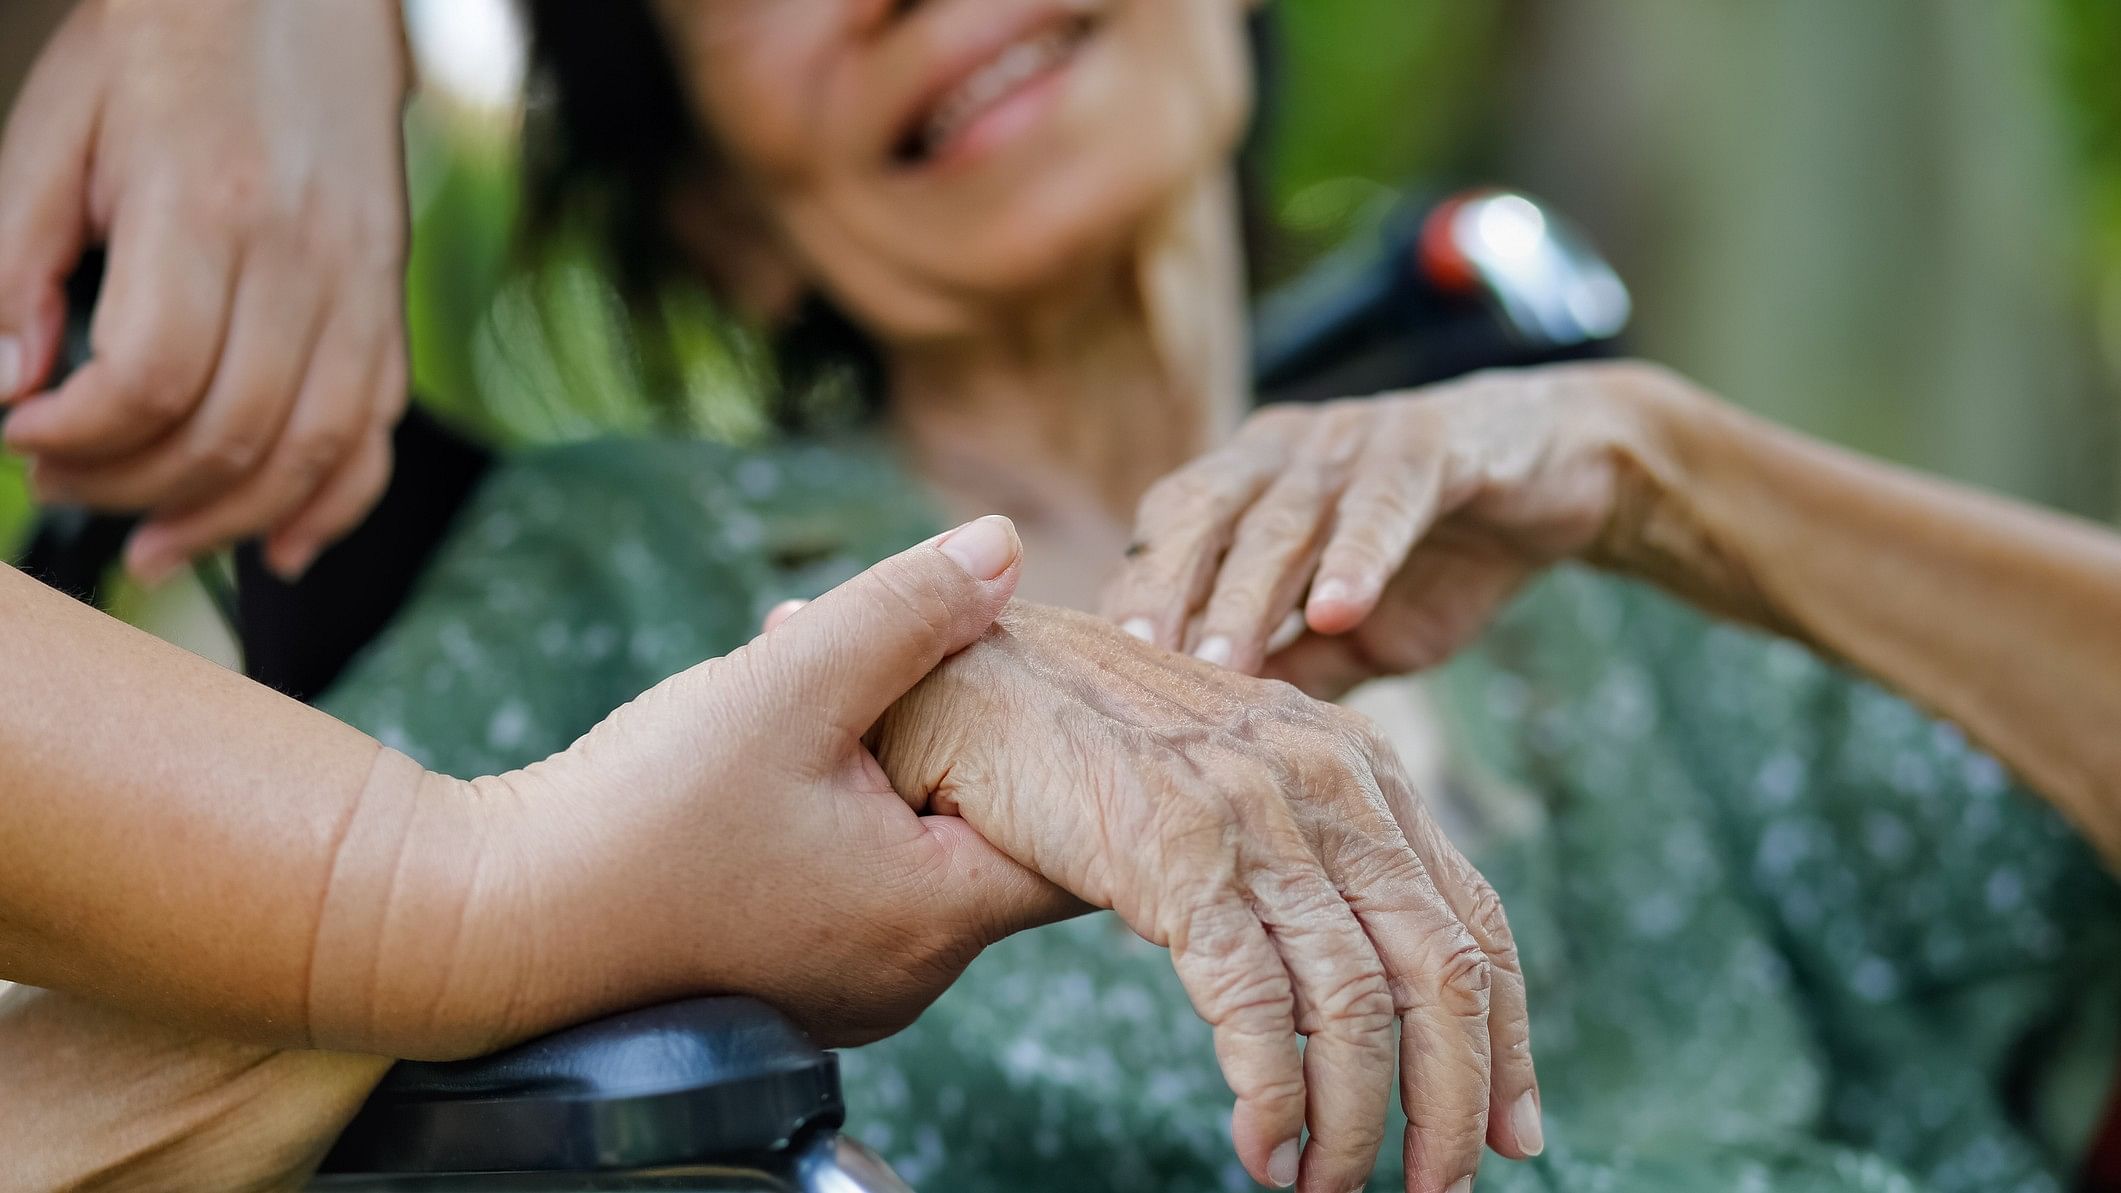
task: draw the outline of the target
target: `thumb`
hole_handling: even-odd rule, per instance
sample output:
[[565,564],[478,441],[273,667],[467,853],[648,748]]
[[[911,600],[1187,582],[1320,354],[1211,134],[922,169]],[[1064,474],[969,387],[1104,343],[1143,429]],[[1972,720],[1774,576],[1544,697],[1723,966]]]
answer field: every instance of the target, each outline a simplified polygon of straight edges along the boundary
[[784,618],[745,650],[770,679],[761,689],[776,694],[765,711],[778,724],[822,724],[852,741],[861,738],[886,710],[947,656],[973,642],[991,626],[1017,587],[1022,546],[1009,519],[991,514],[883,561]]

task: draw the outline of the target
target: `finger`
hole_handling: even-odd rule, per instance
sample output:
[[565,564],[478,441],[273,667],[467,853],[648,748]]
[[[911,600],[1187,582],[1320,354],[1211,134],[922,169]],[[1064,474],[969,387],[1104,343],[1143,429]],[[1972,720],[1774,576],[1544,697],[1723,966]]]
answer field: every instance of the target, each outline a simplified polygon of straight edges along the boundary
[[387,490],[394,461],[393,440],[390,427],[379,419],[366,437],[363,448],[347,459],[304,508],[265,540],[263,556],[266,567],[289,584],[304,576],[322,551],[357,527]]
[[1487,1141],[1499,1154],[1522,1159],[1541,1153],[1544,1145],[1539,1094],[1531,1047],[1526,986],[1516,945],[1499,897],[1487,881],[1442,834],[1395,760],[1387,759],[1377,775],[1388,806],[1440,893],[1489,961],[1491,983],[1487,1027],[1490,1080]]
[[[388,346],[379,353],[369,388],[373,396],[370,417],[384,448],[382,481],[368,488],[350,487],[326,480],[306,506],[272,529],[265,547],[266,566],[290,583],[301,576],[326,548],[350,532],[368,515],[387,489],[396,428],[409,404],[409,381],[401,315],[394,311],[385,335]],[[341,374],[321,353],[312,365],[310,384],[327,391]],[[312,400],[305,391],[302,404]]]
[[[774,634],[753,641],[734,656],[758,672],[756,713],[784,735],[793,727],[812,727],[846,742],[858,742],[888,708],[944,658],[974,641],[991,626],[1016,588],[1022,547],[1010,520],[991,514],[890,558],[816,599],[788,618]],[[819,757],[836,764],[841,757],[828,748]]]
[[798,610],[805,606],[808,602],[801,599],[789,599],[778,603],[767,613],[763,621],[761,633],[770,633],[783,623]]
[[1488,1029],[1491,977],[1489,959],[1455,915],[1402,835],[1389,822],[1362,834],[1368,841],[1354,882],[1346,882],[1348,903],[1382,960],[1401,1030],[1399,1067],[1402,1101],[1408,1120],[1405,1149],[1408,1188],[1415,1193],[1464,1193],[1478,1165],[1489,1113],[1490,1066]]
[[1365,442],[1374,437],[1372,404],[1348,401],[1317,411],[1292,462],[1242,518],[1200,618],[1199,637],[1190,645],[1196,657],[1254,674],[1264,660],[1267,639],[1285,615],[1297,607],[1334,520],[1334,512]]
[[157,203],[130,208],[120,217],[111,249],[109,272],[91,327],[92,359],[56,390],[19,403],[4,428],[7,445],[21,453],[100,461],[129,455],[161,437],[198,407],[223,346],[235,278],[236,252],[228,240],[183,225],[174,205]]
[[1340,503],[1331,536],[1320,556],[1304,612],[1311,629],[1324,634],[1345,633],[1371,614],[1390,579],[1400,570],[1412,548],[1439,517],[1441,462],[1429,453],[1409,460],[1395,452],[1393,458],[1379,459],[1360,469]]
[[142,579],[168,571],[195,554],[271,530],[275,541],[267,544],[267,564],[284,577],[298,576],[333,533],[344,531],[363,514],[387,482],[390,457],[388,431],[374,413],[369,399],[382,363],[371,354],[372,337],[343,319],[334,319],[321,332],[286,423],[261,464],[237,486],[198,509],[162,512],[136,532],[126,551],[127,568]]
[[1294,994],[1287,968],[1255,914],[1234,897],[1196,910],[1170,942],[1175,969],[1197,1013],[1211,1026],[1218,1063],[1235,1097],[1231,1135],[1240,1160],[1255,1180],[1274,1187],[1290,1187],[1298,1175],[1299,1143],[1305,1117],[1304,1066],[1296,1043]]
[[18,95],[0,141],[0,406],[30,392],[47,374],[56,355],[64,319],[64,283],[87,240],[89,218],[87,188],[96,114],[95,87],[84,50],[91,32],[88,22],[69,21],[45,50]]
[[1395,1068],[1397,1015],[1382,961],[1341,894],[1312,861],[1308,870],[1283,864],[1255,883],[1254,902],[1294,981],[1298,1032],[1307,1038],[1303,1059],[1309,1139],[1303,1150],[1301,1189],[1329,1193],[1362,1187],[1373,1168],[1383,1136]]
[[1201,660],[1255,674],[1265,657],[1267,638],[1283,618],[1297,606],[1330,526],[1332,507],[1338,495],[1339,475],[1331,466],[1305,461],[1283,475],[1244,515],[1213,582],[1213,590],[1200,617],[1189,649]]
[[1100,610],[1137,637],[1171,650],[1182,646],[1187,622],[1209,594],[1222,553],[1228,548],[1238,519],[1285,465],[1292,437],[1272,433],[1285,422],[1258,415],[1238,442],[1161,480],[1144,495],[1137,512],[1134,545],[1104,594]]
[[271,263],[247,265],[238,286],[234,321],[216,374],[197,413],[171,433],[141,451],[121,458],[79,464],[53,458],[39,474],[39,493],[45,500],[115,510],[188,510],[226,494],[257,471],[285,429],[320,331],[321,297],[313,280]]

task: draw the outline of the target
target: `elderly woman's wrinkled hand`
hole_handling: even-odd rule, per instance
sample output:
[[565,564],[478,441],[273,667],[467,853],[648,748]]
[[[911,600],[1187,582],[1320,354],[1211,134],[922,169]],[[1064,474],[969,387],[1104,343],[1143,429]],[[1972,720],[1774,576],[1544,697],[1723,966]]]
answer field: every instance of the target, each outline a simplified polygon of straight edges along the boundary
[[1232,442],[1160,481],[1141,502],[1134,547],[1104,596],[1102,611],[1138,636],[1245,672],[1285,679],[1316,695],[1332,697],[1374,676],[1415,672],[1441,662],[1476,637],[1506,601],[1542,568],[1570,556],[1596,555],[1611,536],[1631,530],[1652,502],[1661,453],[1657,412],[1689,386],[1655,367],[1628,362],[1562,365],[1486,373],[1422,390],[1315,406],[1273,406],[1255,415]]
[[1483,1139],[1513,1157],[1536,1153],[1542,1144],[1522,982],[1510,933],[1492,889],[1438,831],[1389,749],[1361,718],[1303,696],[1289,685],[1253,679],[1149,647],[1088,616],[1018,604],[979,642],[947,661],[885,716],[871,739],[894,786],[926,811],[954,813],[1014,858],[1089,902],[1112,908],[1145,939],[1168,947],[1196,1009],[1213,1025],[1218,1056],[1238,1100],[1232,1133],[1249,1171],[1278,1185],[1296,1178],[1300,1130],[1311,1131],[1301,1170],[1305,1191],[1360,1188],[1376,1159],[1396,1070],[1411,1119],[1406,1145],[1410,1188],[1455,1193],[1476,1168]]

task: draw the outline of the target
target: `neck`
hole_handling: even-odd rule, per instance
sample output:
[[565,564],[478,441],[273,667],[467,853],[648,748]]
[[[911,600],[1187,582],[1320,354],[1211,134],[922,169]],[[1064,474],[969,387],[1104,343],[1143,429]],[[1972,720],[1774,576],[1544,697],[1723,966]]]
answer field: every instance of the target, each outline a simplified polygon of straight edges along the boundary
[[1205,449],[1233,424],[1244,403],[1243,332],[1236,244],[1227,184],[1219,179],[1188,197],[1142,237],[1135,251],[1073,287],[1006,309],[961,336],[890,346],[886,353],[895,424],[924,474],[946,495],[1033,522],[1056,521],[1091,513],[1125,522],[1147,486]]

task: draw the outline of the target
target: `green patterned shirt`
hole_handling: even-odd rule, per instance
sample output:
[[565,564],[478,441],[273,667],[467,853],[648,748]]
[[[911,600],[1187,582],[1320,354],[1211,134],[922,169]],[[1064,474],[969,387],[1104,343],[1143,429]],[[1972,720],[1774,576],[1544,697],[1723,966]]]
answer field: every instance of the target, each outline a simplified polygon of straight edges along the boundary
[[[1549,1147],[1535,1162],[1484,1164],[1481,1191],[2061,1192],[2112,1077],[2121,994],[2116,888],[2061,821],[1951,727],[1787,644],[1711,622],[1644,589],[1563,568],[1437,680],[1461,768],[1534,796],[1535,815],[1476,859],[1504,897],[1526,964]],[[740,645],[778,599],[815,593],[938,529],[921,492],[874,443],[808,444],[745,454],[695,443],[623,441],[543,451],[507,462],[483,486],[404,612],[322,704],[431,766],[462,775],[509,769],[563,748],[611,710],[670,673]],[[992,949],[909,1031],[843,1057],[853,1131],[884,1152],[916,1188],[952,1193],[1251,1189],[1228,1144],[1228,1107],[1206,1028],[1191,1011],[1164,955],[1102,915],[1021,935]],[[1402,1187],[1396,1121],[1370,1189]]]

